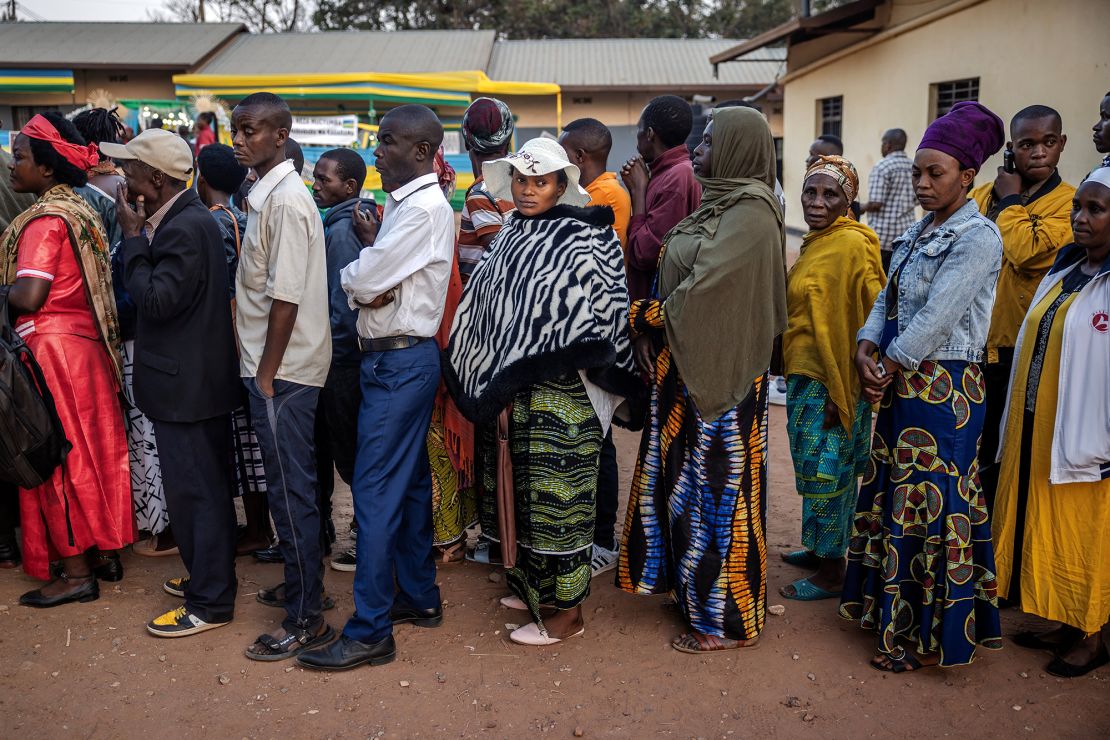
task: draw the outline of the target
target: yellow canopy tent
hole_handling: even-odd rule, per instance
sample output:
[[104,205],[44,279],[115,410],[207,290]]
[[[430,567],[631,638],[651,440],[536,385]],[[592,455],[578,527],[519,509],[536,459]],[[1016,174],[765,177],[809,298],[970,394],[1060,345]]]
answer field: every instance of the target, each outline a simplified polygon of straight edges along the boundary
[[[175,95],[180,99],[208,96],[234,101],[257,91],[264,90],[287,98],[300,100],[367,101],[371,114],[377,101],[392,104],[417,103],[433,107],[464,108],[471,102],[472,96],[491,95],[550,95],[555,97],[557,126],[561,128],[562,102],[560,85],[551,83],[492,81],[482,70],[414,74],[406,73],[321,73],[294,75],[282,74],[249,75],[189,74],[174,75]],[[370,166],[365,184],[366,189],[377,191],[381,186],[376,170]],[[474,180],[469,172],[458,172],[457,187],[463,191]],[[364,132],[377,131],[373,122],[358,126]],[[317,104],[320,109],[311,112],[323,115],[326,104]]]
[[428,105],[465,106],[469,104],[471,95],[550,95],[556,96],[557,118],[561,119],[561,87],[553,83],[493,81],[483,71],[459,71],[418,74],[398,73],[353,73],[286,75],[236,75],[180,74],[173,77],[177,98],[188,98],[200,95],[208,95],[225,98],[243,97],[256,91],[265,90],[283,96],[314,99],[359,99],[404,103],[414,102]]

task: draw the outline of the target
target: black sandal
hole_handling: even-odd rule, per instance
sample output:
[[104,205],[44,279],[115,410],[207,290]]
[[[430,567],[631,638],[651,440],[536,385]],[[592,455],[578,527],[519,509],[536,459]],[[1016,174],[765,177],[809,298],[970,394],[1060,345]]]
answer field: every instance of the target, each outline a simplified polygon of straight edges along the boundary
[[304,651],[326,645],[335,639],[337,633],[330,625],[324,624],[325,629],[319,635],[314,635],[307,630],[298,630],[294,632],[287,632],[285,636],[279,639],[267,634],[260,635],[252,646],[248,647],[244,652],[246,657],[253,660],[267,662],[275,662],[294,657]]
[[885,653],[882,657],[889,662],[890,666],[885,666],[880,662],[875,662],[875,658],[869,661],[869,665],[873,668],[881,672],[890,672],[898,674],[917,671],[926,667],[909,651],[903,648],[900,656],[896,657]]

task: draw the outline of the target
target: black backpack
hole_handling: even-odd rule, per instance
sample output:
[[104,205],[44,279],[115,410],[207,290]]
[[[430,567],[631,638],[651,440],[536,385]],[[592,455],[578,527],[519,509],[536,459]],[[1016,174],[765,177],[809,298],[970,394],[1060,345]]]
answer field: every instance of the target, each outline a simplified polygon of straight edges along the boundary
[[52,395],[46,383],[40,366],[23,340],[13,329],[9,317],[8,294],[11,286],[0,286],[0,479],[25,488],[33,488],[45,482],[64,461],[72,446],[66,438]]

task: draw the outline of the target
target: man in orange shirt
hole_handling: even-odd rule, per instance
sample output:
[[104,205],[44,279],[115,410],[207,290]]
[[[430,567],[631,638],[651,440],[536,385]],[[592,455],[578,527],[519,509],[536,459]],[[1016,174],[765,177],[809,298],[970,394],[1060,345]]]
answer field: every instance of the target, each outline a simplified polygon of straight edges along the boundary
[[631,200],[627,191],[622,187],[616,173],[607,171],[607,161],[612,145],[612,134],[605,125],[593,118],[583,118],[571,122],[564,126],[559,141],[566,152],[570,162],[578,167],[581,173],[580,182],[590,196],[589,206],[606,205],[614,209],[614,227],[622,246],[626,247],[628,226],[631,216]]
[[[628,227],[631,216],[631,199],[614,172],[607,172],[607,161],[612,145],[611,131],[597,119],[582,118],[565,125],[559,140],[571,162],[580,169],[580,183],[590,196],[589,206],[610,206],[614,213],[614,228],[620,240],[622,248],[626,248]],[[597,485],[597,508],[591,566],[593,577],[616,567],[618,556],[615,535],[619,483],[615,449],[611,429],[602,446]]]

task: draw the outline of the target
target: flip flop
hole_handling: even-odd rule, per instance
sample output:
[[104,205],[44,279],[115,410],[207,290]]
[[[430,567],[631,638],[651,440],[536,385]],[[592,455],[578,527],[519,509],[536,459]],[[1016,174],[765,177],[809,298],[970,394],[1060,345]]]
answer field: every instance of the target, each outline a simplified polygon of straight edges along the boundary
[[461,540],[451,545],[436,546],[442,564],[451,564],[465,561],[465,540]]
[[[758,637],[751,640],[730,640],[712,635],[704,634],[695,631],[678,636],[671,643],[671,647],[677,651],[689,654],[698,654],[708,652],[743,649],[755,649],[758,645]],[[691,648],[683,644],[687,637],[692,637],[698,648]]]
[[175,556],[179,555],[179,548],[175,546],[167,549],[158,550],[158,535],[153,535],[150,539],[136,543],[131,547],[134,554],[146,557],[162,557]]
[[491,552],[492,547],[490,543],[485,541],[479,541],[473,550],[467,551],[464,558],[468,561],[484,564],[501,566],[503,564],[501,559],[492,559]]
[[785,598],[801,601],[815,601],[840,597],[842,592],[840,591],[833,592],[824,590],[816,586],[807,577],[796,580],[791,585],[794,589],[794,594],[787,593],[786,587],[780,588],[779,592]]
[[819,559],[812,553],[804,549],[781,554],[781,559],[788,564],[799,567],[816,569],[819,565]]

